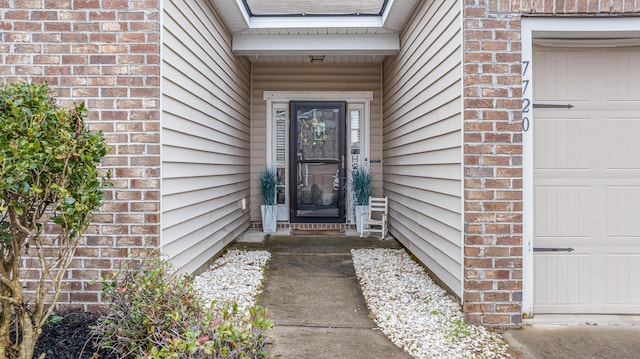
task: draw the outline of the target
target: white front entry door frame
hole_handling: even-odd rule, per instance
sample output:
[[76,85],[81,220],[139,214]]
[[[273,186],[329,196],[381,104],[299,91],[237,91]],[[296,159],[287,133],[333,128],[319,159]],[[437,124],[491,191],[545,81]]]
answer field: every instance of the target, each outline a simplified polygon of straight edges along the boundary
[[[531,317],[534,313],[534,279],[533,254],[534,224],[533,220],[534,208],[534,194],[533,171],[534,167],[533,126],[534,122],[533,99],[533,47],[534,43],[540,39],[592,39],[591,45],[582,41],[581,46],[614,46],[618,43],[626,44],[635,43],[640,44],[640,21],[636,18],[622,18],[618,17],[598,18],[522,18],[521,34],[522,44],[522,65],[523,105],[522,109],[523,139],[523,234],[523,295],[522,310],[524,315]],[[567,41],[567,46],[571,46],[572,41]]]
[[[340,101],[346,102],[346,107],[347,159],[347,184],[350,177],[350,170],[355,166],[364,166],[368,168],[370,155],[370,104],[373,99],[373,91],[333,91],[265,91],[263,97],[266,102],[266,112],[267,116],[266,135],[267,140],[266,153],[266,163],[268,168],[275,168],[278,163],[276,147],[277,138],[276,111],[286,111],[286,120],[288,124],[288,110],[290,101]],[[285,204],[278,204],[278,221],[289,221],[289,198],[288,175],[284,177],[285,183],[284,189],[286,196]],[[347,200],[346,207],[347,221],[352,222],[351,200]],[[352,154],[352,139],[356,135],[359,140],[357,154]],[[289,162],[288,157],[284,161],[287,174],[290,170],[288,166]],[[356,118],[358,122],[358,128],[353,128],[352,122]],[[286,157],[288,154],[288,141],[286,147]],[[288,125],[285,131],[288,140]]]

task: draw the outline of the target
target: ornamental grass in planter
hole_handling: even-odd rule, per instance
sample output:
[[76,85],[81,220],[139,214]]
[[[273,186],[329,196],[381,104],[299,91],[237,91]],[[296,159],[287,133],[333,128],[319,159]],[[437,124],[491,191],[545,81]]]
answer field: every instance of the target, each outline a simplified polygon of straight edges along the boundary
[[354,170],[351,175],[351,187],[354,194],[356,223],[358,233],[361,233],[362,219],[362,214],[366,213],[368,209],[368,203],[371,193],[372,175],[368,169],[360,167]]
[[262,195],[265,203],[261,206],[263,233],[272,233],[276,232],[277,210],[276,200],[277,186],[279,181],[277,171],[271,168],[266,168],[262,173],[259,178]]

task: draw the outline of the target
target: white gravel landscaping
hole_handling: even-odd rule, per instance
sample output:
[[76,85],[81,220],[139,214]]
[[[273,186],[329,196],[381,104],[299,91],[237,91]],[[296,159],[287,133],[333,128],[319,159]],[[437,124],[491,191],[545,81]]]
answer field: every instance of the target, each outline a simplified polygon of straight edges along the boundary
[[441,288],[432,281],[422,267],[412,260],[403,249],[353,249],[352,252],[355,269],[363,290],[364,296],[378,326],[394,343],[416,358],[511,358],[507,351],[508,347],[499,335],[489,331],[483,327],[465,324],[459,305]]
[[271,257],[269,252],[260,250],[252,251],[230,250],[211,265],[209,270],[196,277],[193,284],[207,304],[215,301],[216,308],[226,303],[236,302],[241,312],[248,313],[248,309],[256,304],[255,299],[262,289],[263,275],[266,264]]

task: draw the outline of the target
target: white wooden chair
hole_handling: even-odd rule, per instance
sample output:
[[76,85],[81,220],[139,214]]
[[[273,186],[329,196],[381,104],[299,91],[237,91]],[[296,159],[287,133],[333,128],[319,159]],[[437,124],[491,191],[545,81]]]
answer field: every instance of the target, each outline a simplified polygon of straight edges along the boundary
[[362,221],[360,237],[364,237],[365,232],[376,232],[381,234],[381,239],[385,239],[388,229],[387,225],[388,215],[388,198],[386,197],[379,198],[373,197],[369,197],[368,212],[362,213]]

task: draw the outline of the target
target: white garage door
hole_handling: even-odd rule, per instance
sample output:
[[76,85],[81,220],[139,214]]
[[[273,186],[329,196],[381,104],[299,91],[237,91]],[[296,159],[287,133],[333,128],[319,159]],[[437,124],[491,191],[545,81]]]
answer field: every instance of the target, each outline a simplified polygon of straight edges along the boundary
[[[534,101],[536,105],[534,129],[534,177],[535,223],[534,254],[534,313],[596,313],[607,314],[640,313],[640,47],[604,48],[582,48],[534,47]],[[572,109],[547,107],[569,104],[576,106]]]

